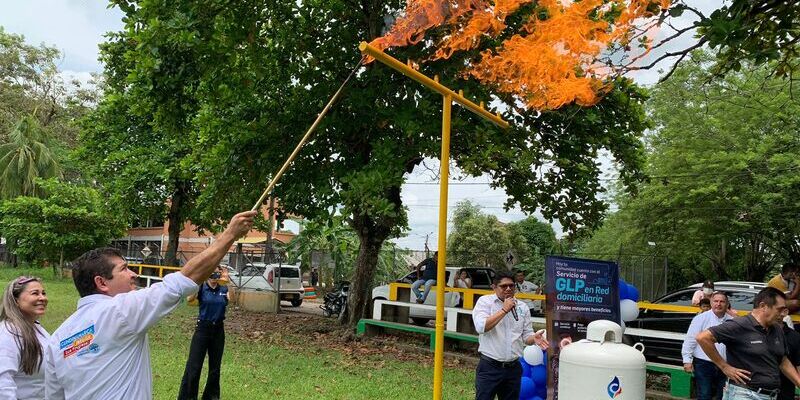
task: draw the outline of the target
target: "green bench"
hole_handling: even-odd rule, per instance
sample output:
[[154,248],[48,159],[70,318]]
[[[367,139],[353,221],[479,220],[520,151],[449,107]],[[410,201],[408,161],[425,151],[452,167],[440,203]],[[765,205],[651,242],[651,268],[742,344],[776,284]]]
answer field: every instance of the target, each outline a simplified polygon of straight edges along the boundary
[[[370,319],[361,319],[357,326],[357,334],[360,335],[376,333],[383,330],[394,330],[403,331],[428,335],[431,351],[435,350],[435,328],[424,327],[408,324]],[[457,340],[465,342],[478,343],[478,336],[469,334],[449,331],[445,331],[444,334],[445,339]]]
[[647,370],[654,372],[665,373],[670,375],[670,395],[674,397],[683,398],[691,398],[692,380],[692,375],[684,371],[683,367],[674,365],[649,362],[647,364]]

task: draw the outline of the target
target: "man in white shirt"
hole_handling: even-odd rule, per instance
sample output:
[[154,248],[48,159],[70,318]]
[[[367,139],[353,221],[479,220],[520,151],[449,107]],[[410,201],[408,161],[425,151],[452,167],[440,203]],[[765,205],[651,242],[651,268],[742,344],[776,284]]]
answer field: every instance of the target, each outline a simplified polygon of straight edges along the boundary
[[[682,355],[685,371],[694,374],[697,395],[699,400],[709,400],[721,398],[726,377],[710,359],[697,343],[695,338],[700,333],[711,327],[719,325],[726,321],[734,318],[726,312],[729,307],[727,295],[721,292],[714,292],[711,296],[711,309],[695,316],[692,320],[682,347]],[[725,358],[725,345],[717,342],[715,346],[722,357]]]
[[199,284],[205,281],[215,269],[234,241],[251,229],[256,212],[242,212],[233,217],[225,231],[206,250],[194,257],[178,272],[166,275],[163,281],[141,290],[135,290],[136,274],[127,268],[127,263],[117,250],[108,248],[89,251],[74,261],[73,279],[80,296],[77,309],[52,335],[45,350],[45,395],[48,400],[75,399],[107,400],[118,399],[152,399],[152,378],[147,331],[176,307],[184,297],[196,292]]
[[[525,273],[521,271],[517,271],[515,275],[515,279],[516,291],[518,293],[531,294],[535,293],[538,288],[538,286],[533,283],[529,281],[525,280]],[[527,305],[530,310],[534,310],[538,311],[541,309],[540,302],[528,299],[519,299]]]
[[520,382],[522,373],[519,361],[525,345],[537,345],[544,349],[548,348],[548,343],[541,332],[534,333],[527,305],[514,299],[516,285],[513,277],[508,271],[501,271],[495,277],[492,284],[495,294],[480,297],[473,308],[473,322],[476,330],[479,334],[479,347],[480,359],[476,371],[476,400],[493,400],[496,394],[500,400],[515,400],[519,399]]

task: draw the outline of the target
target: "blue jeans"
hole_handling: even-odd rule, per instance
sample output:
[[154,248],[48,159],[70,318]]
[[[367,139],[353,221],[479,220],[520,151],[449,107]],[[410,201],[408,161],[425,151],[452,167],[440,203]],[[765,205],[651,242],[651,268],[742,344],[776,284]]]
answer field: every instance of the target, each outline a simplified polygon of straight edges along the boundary
[[772,395],[768,395],[763,393],[757,393],[749,389],[738,386],[728,383],[725,387],[723,391],[723,395],[722,400],[775,400],[777,397],[777,393]]
[[716,365],[712,362],[701,359],[695,358],[693,363],[694,371],[694,376],[697,400],[717,400],[721,398],[722,392],[727,378]]
[[[427,280],[423,279],[419,279],[413,283],[411,289],[417,299],[421,299],[424,301],[427,297],[429,293],[432,286],[436,284],[436,279]],[[419,287],[423,285],[423,283],[425,287],[424,294],[420,294]]]

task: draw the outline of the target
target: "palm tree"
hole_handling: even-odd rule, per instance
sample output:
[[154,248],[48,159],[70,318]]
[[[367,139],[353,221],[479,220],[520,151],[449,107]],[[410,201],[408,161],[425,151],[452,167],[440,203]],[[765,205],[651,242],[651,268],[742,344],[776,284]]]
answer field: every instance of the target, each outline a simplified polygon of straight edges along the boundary
[[61,170],[52,150],[47,132],[40,125],[37,119],[32,115],[26,115],[19,120],[8,136],[8,143],[0,144],[0,199],[9,199],[19,196],[37,196],[41,194],[36,184],[36,178],[44,179],[61,176]]

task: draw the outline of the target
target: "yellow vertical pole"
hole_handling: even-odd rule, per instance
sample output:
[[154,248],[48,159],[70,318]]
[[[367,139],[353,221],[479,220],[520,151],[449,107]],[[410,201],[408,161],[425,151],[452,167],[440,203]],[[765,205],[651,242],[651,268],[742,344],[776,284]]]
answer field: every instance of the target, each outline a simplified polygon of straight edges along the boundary
[[433,400],[442,400],[443,374],[444,330],[444,318],[446,275],[446,253],[448,196],[450,138],[452,97],[445,94],[443,104],[441,159],[439,212],[438,229],[438,245],[436,301],[435,343]]

